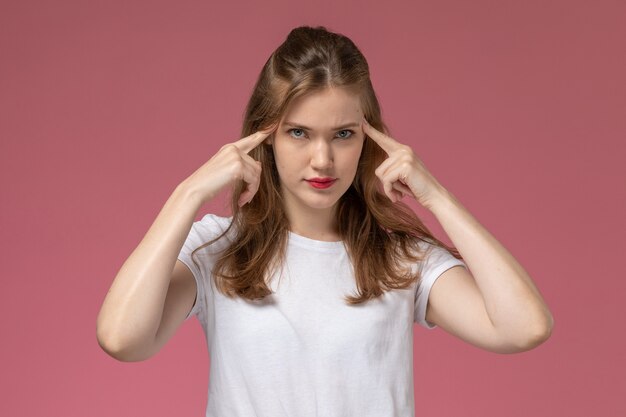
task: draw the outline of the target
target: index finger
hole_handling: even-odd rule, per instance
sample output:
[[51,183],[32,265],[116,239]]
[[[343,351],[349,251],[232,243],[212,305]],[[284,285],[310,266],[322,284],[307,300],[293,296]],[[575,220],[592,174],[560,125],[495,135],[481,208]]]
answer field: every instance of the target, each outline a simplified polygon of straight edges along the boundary
[[362,126],[365,133],[384,150],[388,154],[395,149],[397,143],[395,140],[374,128],[363,118]]
[[259,130],[254,133],[239,140],[233,143],[238,147],[244,152],[248,153],[262,142],[268,136],[276,129],[277,125],[273,125],[268,128],[264,130]]

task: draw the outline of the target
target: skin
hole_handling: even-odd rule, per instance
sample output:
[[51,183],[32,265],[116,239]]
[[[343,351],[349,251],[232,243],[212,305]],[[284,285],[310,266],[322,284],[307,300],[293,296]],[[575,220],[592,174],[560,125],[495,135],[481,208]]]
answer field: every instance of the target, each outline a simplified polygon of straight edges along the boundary
[[[433,213],[463,258],[469,269],[458,266],[449,269],[442,274],[432,287],[427,310],[426,319],[454,336],[483,349],[500,353],[514,353],[534,348],[550,336],[553,325],[552,315],[529,275],[519,263],[427,169],[411,148],[371,127],[363,117],[357,97],[344,90],[335,88],[322,91],[302,98],[295,102],[280,123],[273,138],[268,139],[273,148],[292,231],[312,239],[338,241],[333,211],[340,196],[347,190],[354,178],[365,135],[372,138],[389,156],[375,171],[389,199],[396,203],[406,196],[414,199]],[[303,178],[330,176],[339,178],[336,184],[325,190],[314,189]],[[352,121],[360,124],[350,139],[341,139],[346,133],[332,128]],[[295,122],[296,126],[286,125],[286,121]]]
[[202,205],[216,197],[221,190],[240,180],[246,182],[246,188],[241,195],[240,205],[251,198],[258,190],[261,167],[248,153],[263,142],[273,131],[273,127],[265,131],[260,131],[225,145],[207,161],[176,187],[139,244],[120,268],[103,302],[97,321],[97,337],[99,345],[111,356],[121,361],[139,361],[147,359],[159,352],[184,321],[194,302],[197,290],[196,282],[190,269],[177,258]]
[[[143,239],[120,269],[103,303],[97,322],[97,335],[100,346],[113,357],[123,361],[145,360],[158,352],[175,333],[194,303],[197,288],[192,273],[177,257],[201,206],[235,181],[244,180],[246,187],[239,200],[240,206],[251,200],[258,189],[261,165],[247,154],[266,139],[273,147],[292,231],[312,239],[338,241],[333,213],[338,200],[353,180],[365,135],[373,139],[389,156],[375,171],[387,195],[394,203],[406,196],[413,198],[433,213],[469,268],[455,266],[442,273],[431,289],[425,318],[452,335],[483,349],[500,353],[514,353],[534,348],[550,336],[553,325],[552,315],[530,277],[517,261],[426,168],[411,148],[371,127],[364,119],[355,97],[342,90],[333,89],[305,97],[295,103],[280,124],[225,145],[214,156],[180,184],[167,201]],[[315,176],[331,176],[339,179],[328,189],[318,191],[302,180]],[[332,128],[348,122],[357,122],[354,136],[344,139],[349,134]],[[287,131],[286,120],[312,128],[305,131]]]
[[[334,213],[338,201],[350,186],[356,174],[358,162],[363,147],[364,135],[361,125],[363,115],[358,97],[340,88],[329,88],[300,98],[294,101],[282,119],[274,135],[268,141],[272,146],[279,176],[281,189],[285,200],[285,210],[293,232],[316,240],[339,241]],[[330,177],[338,179],[327,189],[315,189],[305,180],[316,177]]]
[[403,144],[373,128],[363,119],[362,126],[366,135],[371,138],[387,153],[388,157],[375,171],[391,201],[398,202],[404,195],[416,199],[419,203],[432,212],[464,259],[469,271],[461,266],[455,266],[442,273],[431,289],[426,315],[426,319],[453,335],[480,348],[499,353],[514,353],[532,349],[549,338],[553,325],[553,318],[545,302],[528,274],[520,264],[488,230],[484,228],[456,198],[437,181],[409,146]]

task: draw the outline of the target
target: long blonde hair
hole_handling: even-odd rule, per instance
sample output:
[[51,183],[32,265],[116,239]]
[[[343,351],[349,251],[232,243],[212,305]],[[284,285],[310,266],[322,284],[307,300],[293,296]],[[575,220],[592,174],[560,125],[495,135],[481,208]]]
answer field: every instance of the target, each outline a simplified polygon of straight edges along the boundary
[[[402,202],[393,203],[386,196],[374,171],[388,156],[373,140],[366,136],[353,183],[337,203],[336,212],[339,235],[354,267],[357,295],[344,298],[348,304],[358,304],[377,297],[387,290],[408,288],[419,277],[410,273],[403,261],[415,262],[423,260],[423,254],[418,245],[421,240],[444,248],[457,258],[462,259],[458,251],[437,239],[410,208]],[[292,30],[284,41],[270,56],[259,75],[246,108],[241,135],[246,136],[277,123],[293,100],[306,94],[330,87],[344,88],[359,96],[364,116],[373,127],[388,134],[389,130],[382,120],[380,108],[370,78],[367,61],[355,44],[343,34],[330,32],[323,26],[314,27],[302,26]],[[195,249],[192,254],[219,239],[235,226],[236,232],[231,244],[222,251],[215,263],[213,270],[216,286],[222,293],[230,297],[238,296],[251,300],[259,300],[272,293],[267,278],[276,267],[281,266],[285,258],[289,226],[284,210],[279,178],[270,144],[263,143],[248,154],[262,164],[259,189],[250,202],[240,208],[237,203],[244,188],[244,182],[240,181],[235,185],[230,202],[233,216],[231,224],[219,236]]]

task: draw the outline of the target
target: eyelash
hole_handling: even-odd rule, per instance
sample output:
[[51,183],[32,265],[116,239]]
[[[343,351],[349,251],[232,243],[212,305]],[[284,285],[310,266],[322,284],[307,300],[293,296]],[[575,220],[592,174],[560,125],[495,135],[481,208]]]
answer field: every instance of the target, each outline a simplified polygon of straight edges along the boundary
[[[340,137],[340,139],[345,140],[351,138],[356,133],[352,130],[346,129],[338,131],[341,132],[350,132],[350,135],[346,137]],[[305,130],[303,129],[297,128],[294,128],[290,129],[286,132],[290,134],[292,131],[297,130],[305,132]],[[298,139],[302,138],[302,136],[290,136],[296,139]]]

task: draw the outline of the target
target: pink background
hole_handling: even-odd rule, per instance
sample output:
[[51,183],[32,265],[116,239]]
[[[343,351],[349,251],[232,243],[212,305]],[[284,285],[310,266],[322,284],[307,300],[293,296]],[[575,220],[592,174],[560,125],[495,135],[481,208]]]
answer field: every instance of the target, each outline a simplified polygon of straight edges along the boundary
[[[185,323],[168,345],[148,362],[118,363],[97,346],[95,321],[103,300],[119,268],[142,238],[175,186],[214,154],[225,143],[238,139],[244,106],[263,63],[294,26],[322,25],[350,36],[366,55],[384,116],[397,140],[410,144],[431,171],[526,267],[545,297],[557,321],[551,339],[535,350],[511,356],[484,352],[439,330],[415,329],[416,416],[626,416],[625,391],[626,337],[622,304],[626,291],[623,268],[626,203],[626,86],[626,5],[620,1],[466,1],[372,2],[306,2],[96,1],[3,1],[0,5],[0,151],[2,270],[0,293],[1,346],[0,415],[127,416],[202,416],[205,410],[209,363],[202,330],[196,318]],[[440,238],[446,238],[433,215],[415,207]],[[208,211],[227,214],[221,199],[202,209],[197,218]]]

